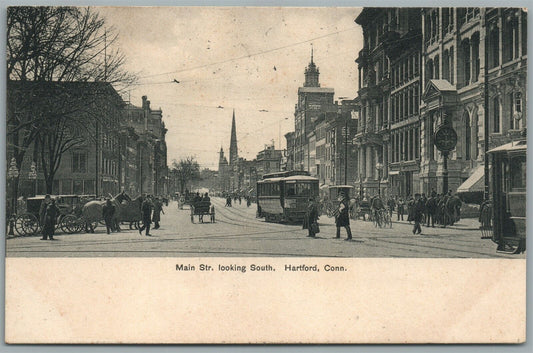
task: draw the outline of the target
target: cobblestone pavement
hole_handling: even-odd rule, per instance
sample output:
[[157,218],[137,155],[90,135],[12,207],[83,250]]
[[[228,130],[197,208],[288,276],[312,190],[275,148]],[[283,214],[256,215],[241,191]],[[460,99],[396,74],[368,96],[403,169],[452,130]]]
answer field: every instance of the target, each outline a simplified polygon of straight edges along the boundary
[[480,238],[481,234],[475,219],[461,220],[455,227],[439,228],[422,227],[422,235],[412,235],[412,226],[405,222],[395,222],[392,229],[378,229],[370,222],[352,221],[351,226],[354,237],[353,241],[344,241],[345,233],[341,230],[341,239],[334,239],[335,233],[334,220],[323,215],[319,221],[321,231],[315,239],[306,237],[307,231],[296,225],[269,223],[255,217],[255,204],[248,208],[244,202],[227,209],[222,199],[212,198],[216,211],[216,223],[191,223],[189,209],[179,210],[175,201],[164,208],[160,229],[151,231],[153,237],[141,236],[137,230],[125,229],[121,232],[107,235],[103,226],[98,227],[95,234],[57,234],[54,241],[41,241],[38,236],[9,238],[6,242],[6,256],[29,257],[158,257],[257,256],[352,257],[406,257],[421,258],[425,257],[466,258],[525,258],[525,254],[519,255],[496,253],[496,245],[490,240]]

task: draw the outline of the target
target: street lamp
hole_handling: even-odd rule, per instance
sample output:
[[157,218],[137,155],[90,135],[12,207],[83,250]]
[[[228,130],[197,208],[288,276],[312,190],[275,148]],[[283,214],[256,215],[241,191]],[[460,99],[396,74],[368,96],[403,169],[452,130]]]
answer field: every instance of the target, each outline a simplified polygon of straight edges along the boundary
[[379,161],[376,165],[376,168],[378,172],[378,195],[382,194],[381,193],[381,171],[383,168],[383,164],[380,162]]
[[11,160],[9,168],[7,173],[7,177],[10,182],[12,191],[11,200],[11,214],[9,220],[9,230],[8,235],[14,235],[14,222],[16,211],[16,204],[15,200],[16,196],[15,191],[15,186],[14,184],[19,175],[19,172],[16,163],[16,159],[13,157]]

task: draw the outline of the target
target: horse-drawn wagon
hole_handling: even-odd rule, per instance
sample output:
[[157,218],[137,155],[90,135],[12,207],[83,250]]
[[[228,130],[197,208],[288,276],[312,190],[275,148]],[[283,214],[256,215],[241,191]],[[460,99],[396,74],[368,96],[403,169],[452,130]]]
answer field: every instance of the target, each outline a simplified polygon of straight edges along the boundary
[[210,201],[206,200],[202,200],[200,201],[192,201],[190,205],[190,212],[191,222],[194,223],[194,216],[198,216],[199,223],[204,223],[204,216],[210,216],[210,222],[213,223],[215,222],[215,210],[213,206]]
[[[60,229],[65,233],[71,234],[78,232],[82,229],[83,222],[80,221],[81,209],[87,200],[83,197],[78,195],[58,195],[51,197],[56,200],[56,204],[60,211],[56,223],[56,229]],[[43,194],[26,199],[26,211],[15,218],[15,230],[19,236],[30,236],[39,233],[43,225],[40,222],[40,209],[45,197]]]

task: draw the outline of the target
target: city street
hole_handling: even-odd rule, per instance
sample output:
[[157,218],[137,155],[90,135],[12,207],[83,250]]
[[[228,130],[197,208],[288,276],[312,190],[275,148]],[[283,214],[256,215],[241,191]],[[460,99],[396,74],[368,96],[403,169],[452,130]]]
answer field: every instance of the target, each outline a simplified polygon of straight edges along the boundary
[[255,217],[256,205],[246,208],[246,203],[237,203],[231,208],[224,207],[224,200],[212,197],[216,212],[216,223],[197,224],[190,223],[190,212],[187,206],[179,211],[176,202],[171,202],[164,210],[160,229],[151,230],[153,237],[141,236],[137,230],[129,230],[125,225],[121,232],[107,235],[103,226],[99,224],[95,234],[57,234],[54,241],[41,241],[38,236],[6,239],[6,255],[10,257],[148,257],[201,257],[214,256],[218,257],[291,256],[316,257],[396,257],[497,258],[525,258],[525,254],[519,255],[509,255],[496,252],[496,245],[490,240],[480,238],[477,221],[473,219],[461,220],[456,226],[444,229],[423,227],[422,235],[411,234],[412,226],[406,222],[394,223],[392,229],[378,229],[371,222],[351,221],[354,241],[343,241],[347,234],[341,229],[341,239],[334,239],[335,228],[333,219],[322,216],[319,221],[321,230],[316,239],[306,237],[307,233],[301,226],[269,223]]

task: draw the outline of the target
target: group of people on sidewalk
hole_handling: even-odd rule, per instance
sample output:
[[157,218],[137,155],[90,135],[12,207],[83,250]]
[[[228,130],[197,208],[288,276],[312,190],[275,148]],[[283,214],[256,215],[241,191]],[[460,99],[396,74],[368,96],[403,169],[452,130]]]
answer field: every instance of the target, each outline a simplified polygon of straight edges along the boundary
[[[406,204],[401,197],[395,199],[391,197],[387,201],[387,209],[391,217],[394,210],[397,209],[397,221],[404,220],[405,207],[407,206],[407,221],[414,224],[412,231],[413,234],[422,234],[421,224],[427,223],[427,227],[435,227],[435,223],[440,224],[443,228],[447,225],[452,225],[460,219],[460,214],[461,200],[456,196],[452,195],[452,190],[445,194],[437,194],[434,190],[428,199],[425,194],[416,193],[414,197],[408,197]],[[345,193],[340,193],[338,197],[339,205],[334,214],[336,227],[337,229],[335,238],[340,238],[340,232],[341,228],[346,228],[347,236],[346,240],[352,240],[352,235],[350,225],[350,201],[348,197]],[[312,196],[309,200],[303,224],[303,228],[308,230],[308,237],[315,237],[320,231],[318,223],[319,216],[318,205]],[[385,205],[378,194],[370,201],[372,213],[376,213],[379,209],[385,209]]]
[[446,193],[438,194],[433,190],[429,198],[424,193],[420,194],[415,194],[414,197],[408,196],[405,202],[402,197],[391,198],[386,202],[391,213],[396,209],[397,211],[397,221],[404,220],[404,215],[407,210],[407,221],[416,223],[416,219],[420,218],[420,223],[425,223],[427,227],[435,227],[435,224],[445,227],[451,225],[460,220],[462,201],[450,190]]

